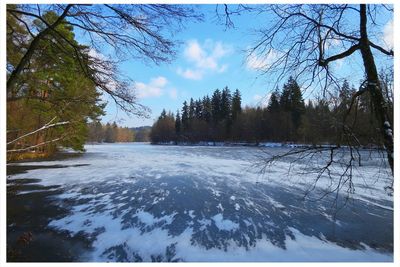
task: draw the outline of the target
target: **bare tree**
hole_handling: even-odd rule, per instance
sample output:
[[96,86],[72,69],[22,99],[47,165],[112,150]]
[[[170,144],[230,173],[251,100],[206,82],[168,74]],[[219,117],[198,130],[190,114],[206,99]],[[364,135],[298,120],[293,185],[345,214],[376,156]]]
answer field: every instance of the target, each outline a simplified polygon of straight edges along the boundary
[[[18,77],[25,72],[29,72],[31,60],[42,39],[51,39],[62,49],[64,45],[73,49],[74,57],[80,64],[82,72],[95,83],[98,89],[110,95],[118,106],[123,110],[131,114],[142,116],[147,115],[148,109],[138,103],[132,87],[132,81],[123,76],[118,70],[118,61],[126,59],[128,55],[136,60],[149,60],[157,64],[171,60],[175,54],[174,48],[177,42],[172,39],[174,33],[183,27],[183,21],[190,18],[201,19],[189,6],[169,5],[112,5],[108,4],[100,5],[76,4],[55,4],[51,5],[29,5],[7,6],[7,14],[15,17],[30,35],[26,49],[23,55],[15,66],[8,66],[7,81],[7,101],[17,100],[22,86],[18,84]],[[69,25],[83,33],[89,41],[93,53],[84,52],[81,47],[65,38],[56,28],[60,25]],[[110,46],[116,53],[117,59],[111,59],[99,54],[100,49],[105,46]],[[59,17],[54,22],[46,21],[44,14],[50,11],[55,12]],[[45,27],[38,30],[31,22],[38,19]],[[10,33],[16,32],[11,28]]]
[[[348,123],[349,114],[352,110],[361,96],[369,94],[373,108],[373,115],[379,126],[379,133],[388,163],[393,173],[393,134],[392,109],[390,101],[392,96],[387,89],[387,82],[381,81],[377,71],[376,60],[377,56],[387,57],[392,60],[395,52],[375,42],[380,36],[374,36],[382,27],[378,22],[377,17],[382,15],[393,16],[393,10],[391,6],[383,5],[349,5],[345,4],[329,5],[299,5],[257,5],[237,6],[233,7],[224,5],[222,9],[217,7],[217,13],[222,13],[227,27],[233,27],[233,16],[245,12],[250,12],[255,15],[260,14],[266,15],[268,21],[257,29],[258,39],[254,45],[248,50],[247,59],[252,60],[257,59],[258,68],[261,74],[276,79],[276,84],[285,77],[292,76],[303,84],[303,88],[321,88],[323,96],[332,95],[334,90],[339,87],[339,78],[330,67],[333,62],[350,57],[356,57],[358,51],[363,67],[365,80],[353,95],[348,110],[340,123],[342,125],[340,142],[346,144],[348,149],[341,148],[340,144],[327,147],[311,147],[290,149],[279,155],[267,155],[261,158],[255,165],[265,172],[266,168],[278,160],[289,158],[292,163],[319,158],[325,158],[324,163],[307,171],[317,175],[306,194],[313,190],[322,176],[328,177],[332,181],[337,181],[329,186],[321,196],[332,193],[338,194],[346,185],[349,193],[354,192],[353,175],[353,167],[361,164],[360,144],[353,130],[354,123]],[[342,165],[341,173],[332,175],[335,165]],[[392,192],[392,186],[388,186],[389,191]],[[333,175],[339,178],[338,180],[333,179]]]

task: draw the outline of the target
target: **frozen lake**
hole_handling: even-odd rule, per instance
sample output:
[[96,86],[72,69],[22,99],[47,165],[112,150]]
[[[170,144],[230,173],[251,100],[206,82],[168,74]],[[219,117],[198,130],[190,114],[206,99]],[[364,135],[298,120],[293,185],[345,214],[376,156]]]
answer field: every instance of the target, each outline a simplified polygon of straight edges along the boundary
[[[146,144],[103,144],[99,145],[86,145],[87,152],[79,157],[68,157],[56,160],[13,164],[17,172],[7,177],[7,234],[8,249],[13,248],[18,252],[15,242],[19,235],[28,231],[33,233],[31,254],[26,260],[52,261],[63,260],[88,261],[393,261],[393,199],[383,188],[390,184],[390,170],[381,166],[380,154],[365,152],[363,165],[352,172],[355,190],[346,206],[337,211],[333,206],[336,194],[331,194],[319,201],[304,199],[304,193],[312,183],[314,176],[306,171],[321,158],[292,164],[287,161],[279,161],[262,175],[253,165],[256,159],[266,151],[273,154],[283,152],[282,148],[166,146],[154,146]],[[331,182],[323,176],[309,197],[318,197]],[[348,196],[345,186],[338,197],[339,204]],[[28,253],[26,248],[19,248],[19,254]],[[336,166],[338,172],[344,167]]]

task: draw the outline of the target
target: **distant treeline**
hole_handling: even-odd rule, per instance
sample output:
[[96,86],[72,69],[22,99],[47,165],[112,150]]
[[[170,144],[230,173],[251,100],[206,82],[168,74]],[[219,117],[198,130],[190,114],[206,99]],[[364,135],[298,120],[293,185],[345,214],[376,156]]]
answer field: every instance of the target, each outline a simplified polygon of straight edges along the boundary
[[150,142],[150,137],[151,127],[149,126],[143,126],[139,127],[131,128],[134,132],[134,141],[137,142]]
[[[257,143],[264,141],[283,142],[312,144],[369,145],[381,144],[378,125],[372,113],[372,107],[369,94],[365,94],[352,103],[352,97],[357,90],[346,81],[337,89],[337,95],[326,96],[305,102],[300,87],[294,78],[289,78],[281,90],[278,89],[272,92],[267,107],[241,107],[241,94],[238,89],[232,94],[226,86],[221,92],[219,89],[215,90],[211,97],[207,96],[197,100],[190,99],[189,103],[185,101],[181,110],[174,114],[163,110],[157,121],[153,124],[150,137],[153,143],[172,142],[227,141],[241,141]],[[392,93],[387,90],[386,95],[393,111]]]
[[89,131],[88,132],[87,142],[96,142],[100,143],[105,142],[105,143],[124,142],[135,142],[133,141],[142,142],[148,142],[149,140],[150,127],[140,127],[134,128],[122,127],[118,126],[116,122],[108,123],[104,125],[98,121],[96,121],[88,124]]

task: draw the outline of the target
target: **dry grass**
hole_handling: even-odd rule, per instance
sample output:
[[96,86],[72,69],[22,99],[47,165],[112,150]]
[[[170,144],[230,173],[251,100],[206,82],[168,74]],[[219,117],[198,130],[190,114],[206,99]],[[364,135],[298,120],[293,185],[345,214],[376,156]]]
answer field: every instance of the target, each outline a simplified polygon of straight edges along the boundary
[[24,152],[22,153],[8,153],[7,156],[7,162],[12,161],[17,161],[29,159],[33,159],[49,157],[52,154],[48,152]]

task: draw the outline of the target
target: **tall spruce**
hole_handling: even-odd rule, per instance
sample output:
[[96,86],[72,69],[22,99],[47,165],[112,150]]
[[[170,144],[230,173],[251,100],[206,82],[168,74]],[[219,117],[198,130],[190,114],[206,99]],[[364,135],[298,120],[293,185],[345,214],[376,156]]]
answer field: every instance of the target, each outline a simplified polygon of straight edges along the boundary
[[182,109],[182,115],[181,119],[182,123],[182,132],[189,130],[189,108],[186,101],[184,101]]
[[212,106],[211,101],[208,95],[204,97],[203,97],[202,101],[202,105],[203,109],[202,116],[203,120],[207,122],[208,123],[210,123],[212,118]]
[[230,91],[228,87],[226,87],[222,90],[221,97],[221,107],[220,105],[221,117],[222,119],[227,121],[230,119],[231,113],[232,97]]
[[280,101],[281,95],[280,97],[279,89],[277,89],[271,94],[267,108],[269,112],[274,113],[279,111],[280,109]]
[[180,135],[181,131],[181,119],[179,110],[177,110],[175,121],[175,131],[178,137]]
[[194,117],[195,119],[195,104],[193,98],[190,99],[189,110],[189,120],[192,121],[193,119]]
[[238,115],[239,114],[240,114],[242,110],[241,105],[241,95],[239,90],[237,89],[236,89],[233,95],[232,100],[232,106],[231,111],[232,117],[232,121],[235,121]]
[[286,113],[287,118],[290,118],[290,125],[288,125],[289,132],[289,138],[293,138],[300,126],[301,122],[301,116],[304,114],[305,108],[304,102],[300,88],[296,81],[293,77],[289,77],[289,80],[284,84],[282,93],[280,99],[280,105]]
[[202,103],[201,99],[199,99],[195,101],[195,117],[197,120],[201,120],[202,119],[202,115],[203,111]]
[[216,89],[213,94],[211,99],[212,115],[213,122],[216,123],[220,121],[221,119],[221,91],[218,89]]

